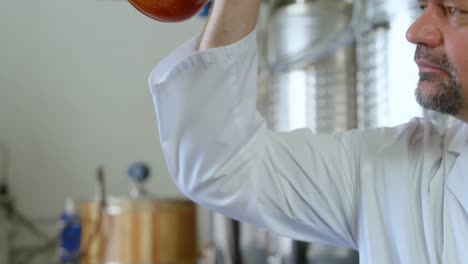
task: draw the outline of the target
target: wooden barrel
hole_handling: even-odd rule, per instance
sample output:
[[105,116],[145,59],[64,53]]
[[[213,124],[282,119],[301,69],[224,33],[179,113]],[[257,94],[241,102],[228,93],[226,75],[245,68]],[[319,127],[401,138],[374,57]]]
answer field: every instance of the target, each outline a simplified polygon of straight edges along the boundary
[[180,200],[131,201],[125,200],[109,202],[102,210],[97,202],[89,202],[80,204],[80,210],[83,224],[81,264],[87,264],[196,264],[198,257],[196,211],[196,205],[190,201]]

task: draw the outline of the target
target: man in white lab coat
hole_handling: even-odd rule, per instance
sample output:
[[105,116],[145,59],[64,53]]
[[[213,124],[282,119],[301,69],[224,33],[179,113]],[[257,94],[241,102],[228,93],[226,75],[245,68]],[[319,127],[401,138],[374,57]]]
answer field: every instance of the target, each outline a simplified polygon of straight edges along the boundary
[[285,133],[275,133],[267,129],[264,120],[256,111],[257,62],[258,56],[254,31],[260,0],[217,0],[207,25],[203,33],[172,53],[153,70],[149,79],[149,84],[154,97],[162,145],[171,175],[178,186],[186,195],[200,204],[234,218],[254,224],[295,239],[353,248],[359,251],[361,263],[393,264],[398,263],[468,263],[468,0],[436,0],[420,1],[423,13],[407,32],[407,39],[418,46],[415,59],[420,69],[420,82],[417,88],[417,99],[424,107],[453,115],[459,120],[443,134],[439,134],[430,122],[418,118],[396,127],[361,130],[329,135],[317,135],[306,129]]

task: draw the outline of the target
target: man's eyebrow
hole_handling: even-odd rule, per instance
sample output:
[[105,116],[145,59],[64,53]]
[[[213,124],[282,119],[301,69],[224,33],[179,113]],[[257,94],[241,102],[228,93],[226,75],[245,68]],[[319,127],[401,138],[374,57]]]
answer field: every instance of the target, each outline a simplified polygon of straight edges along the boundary
[[461,6],[468,6],[468,1],[464,0],[443,0],[444,4],[454,5]]
[[418,0],[418,4],[420,5],[427,4],[428,0]]

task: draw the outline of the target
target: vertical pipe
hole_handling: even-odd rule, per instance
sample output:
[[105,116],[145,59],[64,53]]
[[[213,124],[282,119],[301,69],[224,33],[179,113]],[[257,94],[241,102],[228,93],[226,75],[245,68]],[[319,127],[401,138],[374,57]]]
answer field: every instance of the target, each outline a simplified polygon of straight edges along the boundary
[[242,257],[240,243],[240,238],[241,240],[240,233],[240,227],[241,227],[239,222],[235,220],[229,220],[229,225],[230,231],[229,229],[230,237],[230,241],[229,245],[230,249],[232,262],[230,263],[237,264],[242,264]]
[[307,259],[307,250],[309,246],[309,244],[305,242],[299,241],[294,241],[293,245],[292,246],[292,250],[291,255],[292,259],[292,263],[297,264],[306,264],[308,260]]

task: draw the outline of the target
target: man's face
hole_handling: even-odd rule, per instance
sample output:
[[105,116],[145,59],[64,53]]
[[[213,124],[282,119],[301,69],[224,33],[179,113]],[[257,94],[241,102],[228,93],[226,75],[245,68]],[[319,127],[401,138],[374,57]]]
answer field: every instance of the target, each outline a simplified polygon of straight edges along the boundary
[[423,107],[452,115],[468,123],[468,0],[423,0],[418,3],[423,10],[422,14],[409,29],[407,33],[407,39],[417,45],[415,60],[419,67],[420,79],[416,93],[417,100]]

